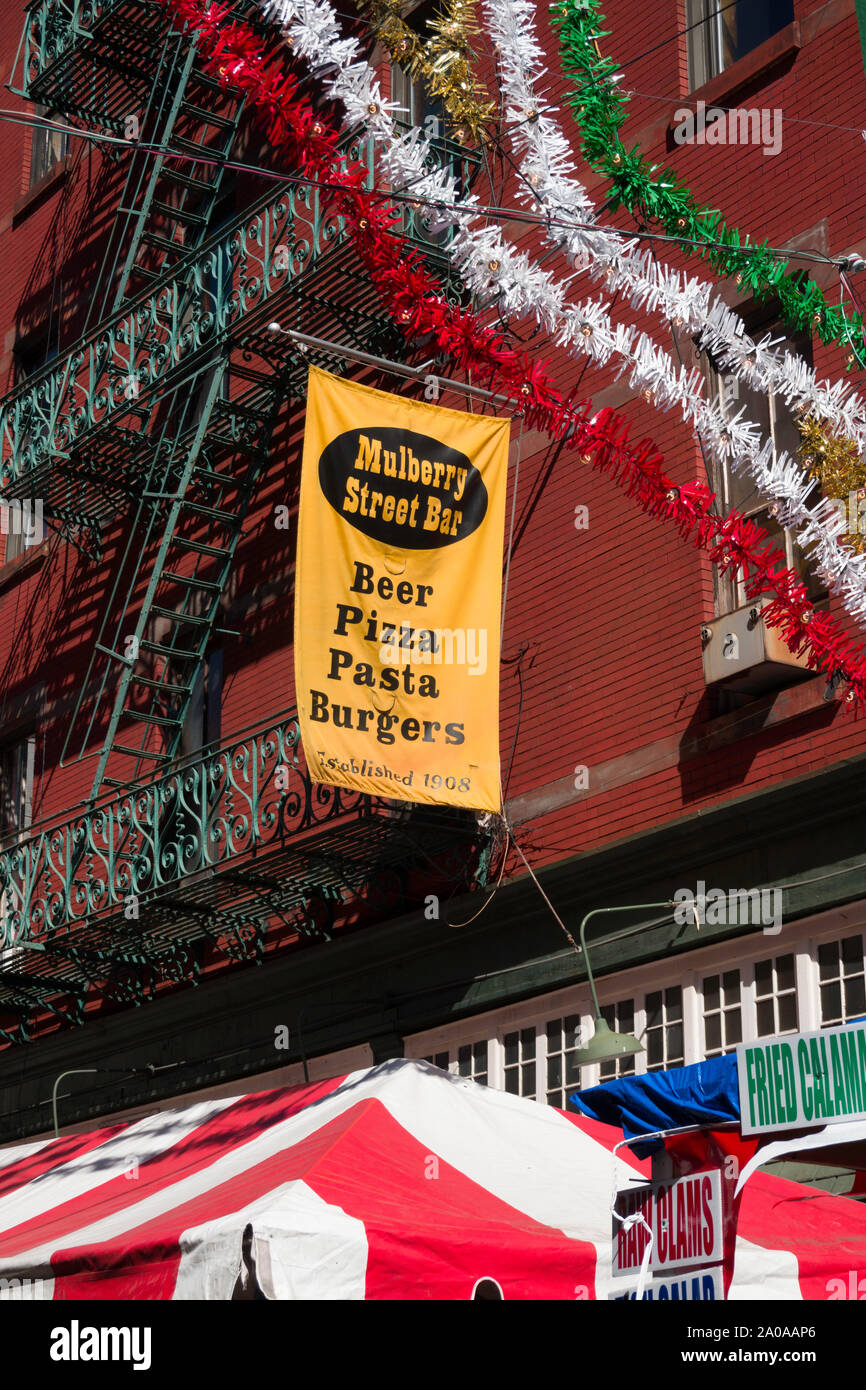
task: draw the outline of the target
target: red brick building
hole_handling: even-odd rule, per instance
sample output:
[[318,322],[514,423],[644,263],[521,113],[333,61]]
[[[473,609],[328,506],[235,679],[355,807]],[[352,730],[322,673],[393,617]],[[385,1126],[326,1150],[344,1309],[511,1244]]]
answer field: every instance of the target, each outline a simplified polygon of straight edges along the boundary
[[[864,1012],[864,730],[822,675],[751,652],[720,682],[704,654],[746,605],[704,557],[563,446],[514,422],[510,484],[518,483],[501,675],[501,750],[507,816],[519,853],[496,825],[453,810],[384,805],[308,783],[293,714],[292,593],[306,361],[411,395],[421,388],[381,363],[425,361],[423,343],[407,352],[339,223],[313,188],[277,178],[253,113],[219,89],[156,0],[42,1],[0,18],[11,91],[0,131],[3,498],[41,503],[44,538],[7,534],[0,576],[0,710],[5,948],[0,959],[0,1133],[5,1140],[44,1130],[53,1080],[68,1067],[99,1069],[68,1083],[67,1121],[163,1104],[180,1093],[323,1075],[406,1052],[552,1104],[600,1075],[573,1058],[593,1018],[585,968],[526,869],[525,860],[573,936],[586,912],[635,904],[635,912],[594,918],[590,952],[608,1022],[642,1037],[646,1052],[601,1071],[692,1062],[748,1037],[840,1022]],[[839,297],[838,267],[797,253],[866,254],[862,59],[854,0],[750,3],[718,16],[710,0],[608,0],[609,40],[633,95],[625,142],[672,164],[696,195]],[[530,343],[566,390],[615,409],[658,443],[678,483],[708,476],[693,433],[606,371],[578,366],[536,332]],[[780,146],[677,144],[675,111],[698,104],[781,112]],[[776,893],[765,919],[677,921],[667,904],[678,889]],[[459,163],[483,200],[515,205],[507,159],[442,140],[442,158]],[[620,303],[614,310],[701,369],[710,397],[731,387],[689,337]],[[784,401],[736,397],[783,448],[799,438]],[[774,527],[766,499],[709,470],[716,493]],[[827,378],[843,375],[845,354],[777,328]],[[551,56],[550,98],[579,147],[544,10],[537,17]],[[445,252],[408,210],[406,232],[458,293]],[[718,292],[755,328],[775,325],[772,305],[752,305],[730,280]],[[539,229],[514,220],[505,233],[535,254],[543,249]],[[332,345],[301,350],[271,322]],[[700,263],[662,246],[670,263],[709,276]],[[465,410],[468,396],[449,388],[441,402]],[[591,194],[601,203],[604,184],[582,167]],[[511,321],[506,330],[527,339],[535,325]],[[798,565],[795,537],[777,537]],[[815,601],[842,613],[814,582]],[[634,229],[623,209],[608,224]]]

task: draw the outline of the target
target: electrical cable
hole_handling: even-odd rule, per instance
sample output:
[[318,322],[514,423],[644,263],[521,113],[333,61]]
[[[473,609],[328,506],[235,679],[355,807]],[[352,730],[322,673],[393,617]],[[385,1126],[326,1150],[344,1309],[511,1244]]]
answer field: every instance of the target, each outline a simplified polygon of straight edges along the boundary
[[[344,191],[344,185],[306,176],[295,175],[239,161],[220,160],[173,150],[165,146],[93,132],[0,109],[0,118],[27,125],[37,124],[69,133],[81,139],[133,148],[153,156],[212,167],[220,167],[267,178],[277,182],[328,191]],[[582,222],[566,217],[534,214],[522,208],[473,205],[472,212],[480,216],[520,222],[527,225],[550,225],[635,239],[637,235],[634,231],[596,222]],[[745,245],[737,249],[742,254],[760,253],[786,260],[804,260],[840,269],[849,262],[846,256],[832,256],[816,251]],[[420,197],[406,184],[405,191],[374,188],[368,192],[372,198],[400,202],[411,202],[450,211],[465,211],[465,205]],[[640,235],[645,240],[723,250],[731,250],[726,243],[704,239],[699,240],[672,234],[645,231]]]

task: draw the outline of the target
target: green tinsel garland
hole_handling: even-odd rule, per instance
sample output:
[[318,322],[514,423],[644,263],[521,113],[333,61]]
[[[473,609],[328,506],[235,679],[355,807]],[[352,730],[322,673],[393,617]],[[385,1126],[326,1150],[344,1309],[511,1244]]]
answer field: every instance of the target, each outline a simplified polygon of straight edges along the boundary
[[614,80],[617,64],[599,53],[596,41],[610,36],[596,0],[556,0],[551,7],[552,23],[559,31],[561,58],[565,74],[581,84],[568,98],[582,133],[582,150],[590,166],[612,183],[607,203],[613,211],[622,206],[662,226],[690,254],[700,254],[717,272],[738,277],[738,284],[749,287],[757,300],[777,298],[785,321],[798,329],[814,331],[826,345],[835,342],[850,350],[858,362],[863,354],[862,322],[859,313],[843,313],[829,306],[820,288],[799,272],[794,279],[787,275],[788,263],[769,253],[767,242],[757,245],[726,224],[719,211],[700,206],[671,169],[650,163],[636,146],[628,152],[619,135],[627,114],[627,99]]

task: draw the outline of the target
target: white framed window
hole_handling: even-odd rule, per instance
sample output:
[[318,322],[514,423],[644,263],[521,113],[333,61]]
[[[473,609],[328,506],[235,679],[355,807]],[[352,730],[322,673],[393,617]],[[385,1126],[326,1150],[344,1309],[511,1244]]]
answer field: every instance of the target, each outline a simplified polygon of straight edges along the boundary
[[488,1085],[488,1044],[486,1039],[469,1044],[460,1045],[457,1050],[457,1075],[471,1079],[482,1085]]
[[537,1066],[536,1059],[537,1030],[534,1025],[505,1032],[502,1037],[504,1080],[504,1090],[511,1094],[534,1099],[536,1095]]
[[672,1066],[682,1065],[684,1061],[683,988],[677,985],[651,992],[646,995],[645,1008],[646,1020],[644,1038],[648,1071],[660,1070]]
[[569,1095],[621,1076],[637,1075],[731,1052],[739,1042],[794,1031],[808,1032],[866,1014],[866,907],[859,929],[848,908],[785,926],[785,950],[760,931],[686,952],[675,959],[660,959],[597,979],[602,1016],[613,1030],[636,1035],[646,1050],[636,1055],[578,1068],[575,1053],[594,1033],[593,1009],[587,985],[582,983],[405,1038],[405,1055],[421,1057],[454,1073],[485,1079],[488,1086],[567,1110]]
[[798,1031],[798,1017],[795,954],[786,953],[777,957],[756,961],[754,967],[754,983],[757,1037],[762,1037],[779,1035]]
[[[827,588],[814,573],[798,545],[795,532],[781,526],[775,515],[773,500],[760,492],[747,472],[737,472],[726,462],[713,466],[713,486],[725,511],[735,510],[759,524],[784,556],[787,567],[798,573],[814,603],[824,603],[827,598]],[[745,418],[759,426],[762,440],[771,440],[775,456],[784,453],[795,458],[802,441],[791,406],[777,393],[757,391],[708,357],[709,386],[725,417],[732,418],[744,410]],[[812,365],[812,340],[808,333],[791,331],[780,319],[745,315],[749,332],[758,342],[769,334],[780,351],[786,351]],[[745,580],[742,574],[735,578],[715,575],[717,617],[735,611],[747,604]],[[814,501],[820,495],[817,483],[814,490]]]
[[[29,181],[31,187],[47,175],[66,155],[69,149],[69,133],[52,127],[36,125],[33,128]],[[44,118],[62,120],[57,114],[48,110],[44,106],[36,105],[35,115]]]
[[32,820],[32,802],[34,771],[35,735],[31,735],[0,746],[0,842],[8,842],[9,838],[16,838],[28,829]]
[[866,979],[864,975],[864,954],[862,933],[838,940],[821,943],[817,949],[821,1020],[821,1027],[843,1024],[866,1014]]
[[703,1036],[703,1057],[713,1057],[732,1050],[743,1038],[742,980],[739,968],[704,976],[701,985]]
[[[601,1014],[611,1030],[624,1034],[635,1032],[635,1002],[632,997],[601,1006]],[[610,1060],[600,1065],[600,1079],[604,1081],[636,1073],[636,1057],[632,1055]]]
[[[0,844],[5,847],[23,839],[31,825],[35,768],[35,735],[31,734],[0,747]],[[16,912],[16,899],[21,891],[13,888],[0,891],[0,925],[2,929],[0,940],[5,941],[10,925],[7,921],[7,915]],[[0,958],[8,964],[25,954],[23,947],[5,946],[0,951]]]
[[694,90],[729,67],[794,20],[793,0],[686,0],[685,6],[688,46],[690,88]]
[[581,1088],[581,1070],[576,1060],[576,1052],[583,1043],[583,1028],[580,1013],[575,1013],[547,1021],[545,1030],[546,1038],[545,1060],[546,1072],[546,1084],[545,1097],[547,1104],[562,1109],[569,1109],[568,1096]]

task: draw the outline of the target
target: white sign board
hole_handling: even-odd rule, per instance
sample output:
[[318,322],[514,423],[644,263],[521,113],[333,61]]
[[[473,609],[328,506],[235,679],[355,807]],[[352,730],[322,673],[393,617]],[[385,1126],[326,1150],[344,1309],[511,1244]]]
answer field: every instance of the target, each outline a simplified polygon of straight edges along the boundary
[[767,1038],[737,1046],[737,1061],[742,1135],[746,1135],[815,1127],[866,1118],[866,1022],[824,1029],[819,1032]]
[[660,1272],[718,1263],[723,1260],[722,1177],[718,1169],[689,1175],[668,1183],[661,1183],[628,1189],[618,1194],[616,1211],[624,1220],[613,1219],[613,1249],[612,1272],[616,1277],[633,1276],[639,1272],[646,1248],[651,1236],[650,1271]]

